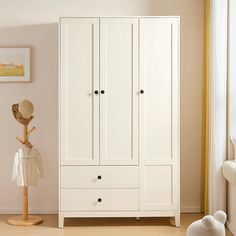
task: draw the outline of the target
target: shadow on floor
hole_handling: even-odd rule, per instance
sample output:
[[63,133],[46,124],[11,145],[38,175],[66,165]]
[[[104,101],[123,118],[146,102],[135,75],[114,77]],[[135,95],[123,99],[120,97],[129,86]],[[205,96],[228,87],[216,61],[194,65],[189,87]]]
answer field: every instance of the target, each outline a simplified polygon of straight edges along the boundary
[[65,221],[65,226],[68,227],[82,226],[83,227],[91,227],[108,226],[106,227],[113,226],[158,226],[171,226],[170,221],[169,223],[169,218],[142,218],[138,221],[134,218],[85,218],[66,218]]

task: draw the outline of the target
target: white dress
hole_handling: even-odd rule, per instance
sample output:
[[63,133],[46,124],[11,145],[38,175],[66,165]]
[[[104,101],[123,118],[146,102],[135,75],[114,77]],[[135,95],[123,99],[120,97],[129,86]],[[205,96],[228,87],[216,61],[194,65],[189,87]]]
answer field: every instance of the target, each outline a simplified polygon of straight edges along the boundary
[[26,148],[28,147],[23,146],[22,148],[17,151],[15,155],[13,168],[12,175],[12,181],[16,182],[18,186],[28,186],[37,185],[38,181],[38,178],[44,178],[44,173],[42,161],[39,151],[36,148],[32,147],[32,149]]

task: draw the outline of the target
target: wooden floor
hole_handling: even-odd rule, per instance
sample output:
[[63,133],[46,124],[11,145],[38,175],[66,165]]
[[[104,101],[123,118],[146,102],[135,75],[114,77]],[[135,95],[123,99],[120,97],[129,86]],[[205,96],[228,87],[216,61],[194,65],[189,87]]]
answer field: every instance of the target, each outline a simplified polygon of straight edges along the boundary
[[[133,218],[119,218],[99,219],[65,219],[65,227],[62,229],[57,228],[57,215],[43,215],[44,222],[37,226],[19,227],[15,226],[11,226],[6,223],[6,219],[10,216],[8,215],[0,215],[0,236],[64,236],[62,235],[69,236],[155,236],[185,236],[186,229],[189,224],[194,221],[200,218],[202,216],[198,214],[183,214],[181,218],[181,222],[182,226],[180,228],[176,228],[170,225],[167,218],[143,218],[139,221],[137,221]],[[233,236],[228,230],[226,236]]]

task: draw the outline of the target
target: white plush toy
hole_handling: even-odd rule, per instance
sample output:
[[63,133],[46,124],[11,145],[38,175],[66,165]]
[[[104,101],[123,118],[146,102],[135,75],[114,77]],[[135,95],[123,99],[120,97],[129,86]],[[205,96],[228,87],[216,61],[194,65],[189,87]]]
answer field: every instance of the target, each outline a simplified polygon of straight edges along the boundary
[[225,236],[225,224],[227,217],[226,213],[223,211],[216,211],[213,216],[209,215],[205,216],[200,220],[194,222],[188,227],[187,232],[187,236]]

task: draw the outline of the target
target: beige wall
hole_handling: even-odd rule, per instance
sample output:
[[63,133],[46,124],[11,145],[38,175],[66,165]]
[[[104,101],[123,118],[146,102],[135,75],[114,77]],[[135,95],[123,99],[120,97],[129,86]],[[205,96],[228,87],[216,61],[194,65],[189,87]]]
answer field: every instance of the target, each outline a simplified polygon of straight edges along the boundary
[[[229,83],[230,85],[228,93],[228,136],[236,136],[236,122],[235,124],[236,116],[236,79],[235,81],[236,73],[236,66],[235,68],[236,60],[236,0],[230,0],[229,3],[229,60]],[[227,183],[227,206],[228,222],[228,226],[234,235],[236,235],[236,201],[235,203],[236,195],[236,186],[231,184]],[[235,159],[235,155],[232,144],[229,140],[228,145],[228,159]]]
[[33,76],[33,82],[28,84],[0,84],[0,184],[0,207],[0,212],[15,212],[21,208],[21,189],[17,187],[10,181],[13,155],[19,146],[14,137],[21,133],[21,128],[12,117],[10,107],[12,103],[28,98],[34,102],[36,110],[33,124],[37,126],[37,130],[32,136],[32,141],[40,150],[44,160],[46,179],[40,182],[39,186],[30,188],[30,207],[35,212],[55,212],[58,204],[57,189],[57,157],[58,153],[57,106],[58,95],[57,90],[58,81],[57,64],[58,57],[57,46],[57,39],[58,35],[57,24],[59,16],[67,16],[148,15],[181,15],[181,21],[181,205],[183,210],[198,211],[200,203],[200,171],[201,149],[201,120],[202,86],[202,59],[203,19],[203,0],[62,0],[20,1],[14,0],[10,3],[6,1],[1,1],[0,32],[0,45],[29,45],[33,47],[33,58],[32,62]]

